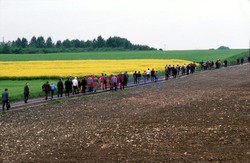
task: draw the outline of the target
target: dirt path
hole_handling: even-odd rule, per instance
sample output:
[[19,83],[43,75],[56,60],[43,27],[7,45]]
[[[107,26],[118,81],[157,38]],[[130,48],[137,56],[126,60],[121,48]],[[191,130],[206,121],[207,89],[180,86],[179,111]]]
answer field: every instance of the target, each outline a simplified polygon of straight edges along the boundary
[[76,99],[69,99],[31,109],[13,112],[0,118],[0,161],[21,162],[116,162],[150,162],[179,161],[229,161],[250,162],[250,132],[249,128],[250,120],[250,64],[240,66],[196,74],[184,78],[170,81],[156,87],[149,86],[112,93],[101,94],[90,97],[80,97]]

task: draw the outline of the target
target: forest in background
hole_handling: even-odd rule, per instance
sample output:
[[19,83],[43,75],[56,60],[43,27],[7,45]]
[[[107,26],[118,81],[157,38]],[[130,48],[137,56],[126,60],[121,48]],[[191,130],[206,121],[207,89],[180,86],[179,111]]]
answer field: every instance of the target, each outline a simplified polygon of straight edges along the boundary
[[88,40],[86,41],[77,39],[69,40],[70,39],[62,40],[57,40],[55,43],[50,36],[46,39],[42,36],[37,37],[33,36],[29,42],[28,39],[24,38],[17,38],[17,40],[11,41],[5,42],[7,43],[2,42],[0,45],[0,54],[34,54],[49,53],[70,52],[74,52],[97,51],[101,51],[124,50],[157,50],[154,48],[150,47],[146,45],[132,44],[128,39],[119,37],[109,37],[108,39],[104,39],[102,36],[98,36],[98,37],[92,40]]

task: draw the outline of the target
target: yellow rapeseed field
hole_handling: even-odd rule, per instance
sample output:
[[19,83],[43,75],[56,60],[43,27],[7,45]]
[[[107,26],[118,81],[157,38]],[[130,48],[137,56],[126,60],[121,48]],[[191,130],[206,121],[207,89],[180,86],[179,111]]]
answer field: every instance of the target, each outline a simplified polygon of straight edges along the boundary
[[163,70],[166,65],[177,65],[177,64],[181,65],[190,63],[190,61],[180,60],[170,60],[144,59],[142,60],[74,60],[52,61],[27,61],[5,62],[0,62],[0,77],[41,77],[58,76],[62,77],[71,76],[99,75],[102,73],[106,73],[108,75],[126,71],[130,74],[135,71],[141,71],[141,73],[148,68],[152,69],[153,68],[158,71]]

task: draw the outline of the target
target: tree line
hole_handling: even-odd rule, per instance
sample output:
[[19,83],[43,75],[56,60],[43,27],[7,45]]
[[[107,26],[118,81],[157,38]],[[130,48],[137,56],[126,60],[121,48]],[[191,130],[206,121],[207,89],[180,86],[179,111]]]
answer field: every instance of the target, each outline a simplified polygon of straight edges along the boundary
[[88,40],[86,41],[77,39],[69,40],[70,39],[63,40],[59,40],[55,42],[54,43],[51,37],[49,37],[46,39],[42,36],[37,37],[33,36],[29,42],[26,38],[17,38],[17,40],[11,41],[4,43],[4,42],[0,44],[0,53],[3,54],[11,54],[34,53],[45,53],[68,52],[73,52],[92,51],[96,51],[119,50],[157,50],[153,48],[146,45],[143,45],[133,44],[128,40],[126,38],[116,37],[109,37],[109,38],[105,40],[102,36],[98,36],[98,37],[92,40]]

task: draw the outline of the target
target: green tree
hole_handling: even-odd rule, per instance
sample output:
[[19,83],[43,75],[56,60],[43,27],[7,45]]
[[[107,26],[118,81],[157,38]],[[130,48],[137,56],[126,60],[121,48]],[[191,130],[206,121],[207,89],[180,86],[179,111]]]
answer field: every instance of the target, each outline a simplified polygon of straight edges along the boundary
[[46,45],[45,41],[43,36],[41,36],[37,38],[37,44],[36,44],[38,48],[44,48]]
[[15,46],[18,47],[22,47],[22,42],[20,38],[16,38],[18,39],[15,41]]
[[46,47],[48,48],[52,48],[54,46],[53,43],[53,42],[51,37],[48,37],[46,41]]
[[77,39],[71,41],[71,45],[76,48],[81,48],[81,41]]
[[230,48],[226,46],[221,46],[217,49],[220,50],[229,50]]
[[9,43],[5,43],[3,46],[2,51],[1,53],[6,54],[10,54],[11,52],[10,42],[7,42]]
[[56,47],[59,48],[63,47],[62,46],[62,43],[59,39],[56,43]]
[[62,44],[64,48],[71,48],[72,47],[71,42],[69,39],[65,39],[67,40],[64,40]]
[[34,35],[31,39],[30,43],[29,44],[30,47],[37,47],[37,39]]
[[93,42],[89,40],[88,39],[85,43],[85,48],[91,48],[93,46]]
[[28,42],[26,38],[22,38],[21,42],[21,46],[22,48],[26,48],[28,46]]
[[101,37],[103,36],[98,36],[97,40],[96,41],[96,46],[97,48],[101,48],[105,47],[106,43],[106,41]]

